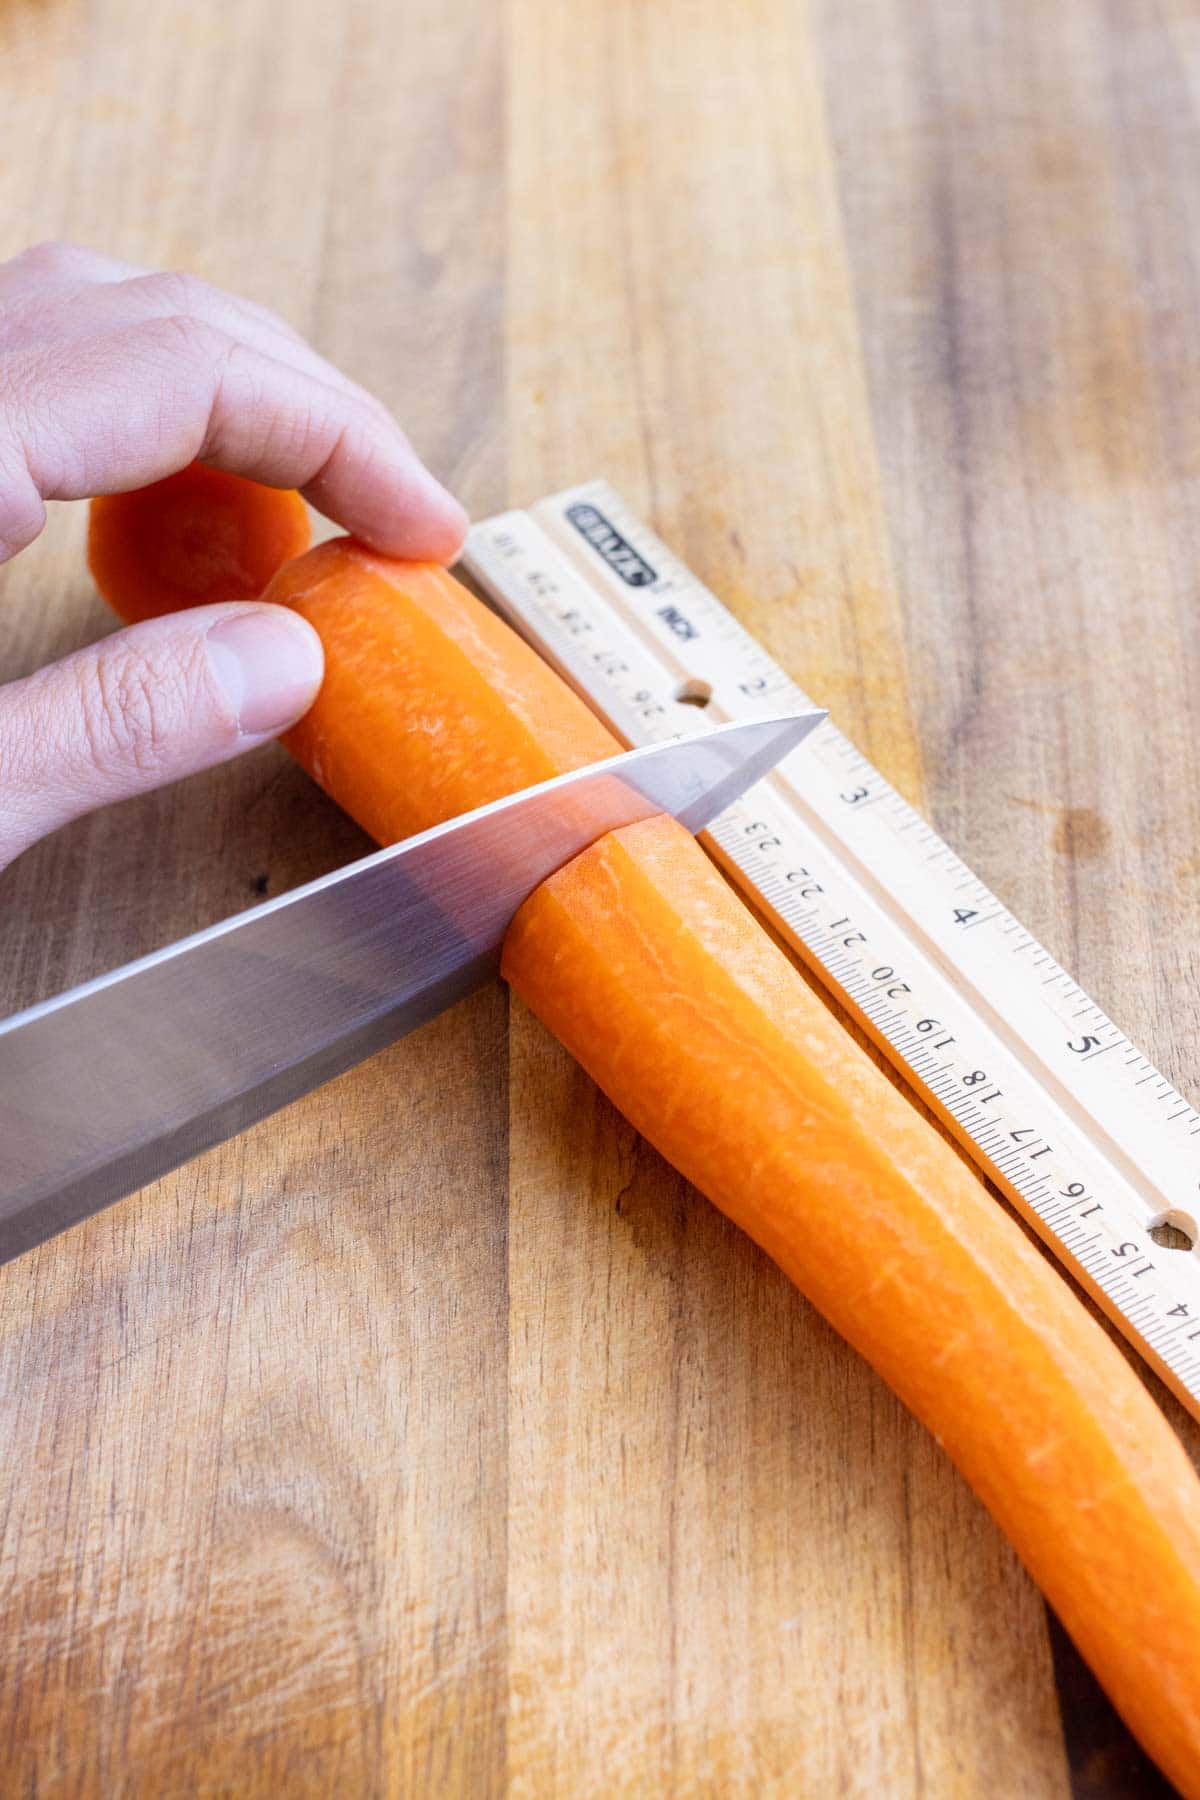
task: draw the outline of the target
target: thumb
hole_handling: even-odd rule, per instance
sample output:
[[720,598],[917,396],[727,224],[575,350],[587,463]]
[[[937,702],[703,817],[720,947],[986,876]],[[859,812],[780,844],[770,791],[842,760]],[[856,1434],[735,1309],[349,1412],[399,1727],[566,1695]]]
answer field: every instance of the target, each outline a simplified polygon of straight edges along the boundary
[[0,868],[35,840],[82,813],[163,784],[222,761],[284,730],[311,705],[324,672],[320,640],[307,622],[284,607],[252,603],[209,606],[152,619],[125,629],[22,680],[0,687]]

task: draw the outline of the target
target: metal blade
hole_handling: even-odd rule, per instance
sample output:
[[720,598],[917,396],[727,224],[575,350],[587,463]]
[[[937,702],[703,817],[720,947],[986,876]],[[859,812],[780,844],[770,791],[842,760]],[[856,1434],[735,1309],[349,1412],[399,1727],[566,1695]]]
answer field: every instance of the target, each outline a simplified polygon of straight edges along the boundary
[[807,735],[825,714],[814,712],[741,723],[630,753],[505,799],[381,852],[0,1023],[0,1262],[10,1259],[296,1098],[419,1025],[494,975],[505,931],[522,902],[547,876],[604,833],[656,813],[672,813],[693,831],[700,830]]

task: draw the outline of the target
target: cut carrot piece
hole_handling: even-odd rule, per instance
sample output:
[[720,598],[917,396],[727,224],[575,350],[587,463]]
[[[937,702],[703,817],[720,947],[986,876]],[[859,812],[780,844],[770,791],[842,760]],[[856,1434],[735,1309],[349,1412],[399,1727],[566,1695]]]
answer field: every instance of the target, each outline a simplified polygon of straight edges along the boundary
[[[680,826],[654,819],[603,839],[540,887],[513,921],[503,956],[507,979],[645,1136],[768,1252],[938,1437],[1014,1544],[1134,1731],[1186,1794],[1200,1797],[1200,1482],[1160,1410],[1069,1285],[933,1129],[846,1034]],[[611,754],[614,740],[535,654],[442,570],[388,561],[340,540],[281,568],[266,595],[309,617],[324,640],[327,675],[317,703],[286,740],[305,766],[375,837],[387,842],[531,783]]]
[[297,492],[272,488],[196,463],[144,489],[94,499],[89,510],[88,564],[100,593],[127,624],[204,603],[257,599],[280,566],[308,548],[311,534],[307,508]]
[[530,785],[617,753],[621,746],[539,656],[441,567],[379,558],[350,540],[334,540],[282,569],[264,596],[298,610],[316,629],[326,648],[326,677],[313,707],[283,740],[306,769],[378,842],[389,843]]
[[510,983],[627,1117],[668,1160],[755,1239],[936,1435],[1013,1543],[1132,1728],[1188,1794],[1200,1789],[1200,1486],[1178,1439],[1124,1359],[1059,1276],[950,1148],[856,1046],[713,869],[700,846],[675,822],[659,818],[608,836],[542,885],[520,911],[507,937],[502,970]]

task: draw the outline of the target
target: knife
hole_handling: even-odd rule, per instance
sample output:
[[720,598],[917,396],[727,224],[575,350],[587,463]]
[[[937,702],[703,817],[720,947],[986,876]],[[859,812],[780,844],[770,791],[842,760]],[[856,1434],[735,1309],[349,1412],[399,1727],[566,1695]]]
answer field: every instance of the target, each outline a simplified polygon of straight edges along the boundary
[[496,975],[505,931],[521,904],[543,880],[606,832],[664,812],[698,832],[803,740],[826,715],[810,709],[775,718],[738,722],[625,754],[524,790],[368,857],[0,1022],[0,1262],[7,1261],[260,1119],[402,1036]]

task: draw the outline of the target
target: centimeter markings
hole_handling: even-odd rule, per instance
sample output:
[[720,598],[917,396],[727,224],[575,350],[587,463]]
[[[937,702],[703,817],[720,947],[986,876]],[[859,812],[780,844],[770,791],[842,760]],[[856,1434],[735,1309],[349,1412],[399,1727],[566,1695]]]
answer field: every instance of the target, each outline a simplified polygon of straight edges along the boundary
[[[857,1020],[1191,1411],[1200,1417],[1200,1254],[1161,1248],[1148,1233],[1159,1223],[1176,1223],[1195,1240],[1200,1209],[1200,1117],[846,738],[829,721],[709,829],[708,847]],[[812,704],[718,601],[602,482],[594,482],[475,526],[468,541],[465,566],[510,621],[551,661],[628,744],[641,745],[728,720]]]

